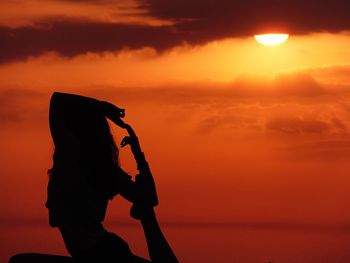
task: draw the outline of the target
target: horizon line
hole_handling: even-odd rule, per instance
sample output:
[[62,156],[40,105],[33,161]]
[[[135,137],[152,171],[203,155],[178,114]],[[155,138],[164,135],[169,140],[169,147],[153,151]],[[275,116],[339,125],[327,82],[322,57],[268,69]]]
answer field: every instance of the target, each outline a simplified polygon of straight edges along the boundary
[[[203,228],[215,227],[228,228],[254,228],[295,229],[313,229],[318,230],[325,229],[339,229],[343,231],[346,230],[350,231],[350,222],[345,223],[327,222],[303,222],[297,221],[291,222],[280,220],[282,221],[246,221],[248,222],[238,221],[235,222],[231,221],[221,221],[223,222],[215,221],[179,221],[159,220],[161,225],[167,227]],[[42,226],[46,225],[50,228],[49,224],[48,219],[40,218],[26,218],[22,219],[16,218],[0,218],[0,226],[18,226],[22,225]],[[102,223],[106,226],[116,226],[135,227],[139,225],[139,221],[131,221],[123,219],[114,219],[110,220],[106,220]]]

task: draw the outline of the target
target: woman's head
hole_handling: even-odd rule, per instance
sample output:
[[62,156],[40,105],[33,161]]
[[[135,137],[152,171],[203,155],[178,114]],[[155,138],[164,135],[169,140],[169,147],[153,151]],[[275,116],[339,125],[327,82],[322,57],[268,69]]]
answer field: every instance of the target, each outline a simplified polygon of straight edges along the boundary
[[89,176],[96,183],[97,187],[102,189],[109,183],[108,180],[112,171],[118,163],[118,149],[111,134],[109,125],[106,118],[101,112],[84,108],[75,108],[74,111],[65,109],[55,110],[50,109],[50,126],[53,139],[54,139],[55,147],[53,158],[53,165],[49,172],[50,176],[56,176],[63,177],[67,175],[71,169],[75,169],[84,175]]

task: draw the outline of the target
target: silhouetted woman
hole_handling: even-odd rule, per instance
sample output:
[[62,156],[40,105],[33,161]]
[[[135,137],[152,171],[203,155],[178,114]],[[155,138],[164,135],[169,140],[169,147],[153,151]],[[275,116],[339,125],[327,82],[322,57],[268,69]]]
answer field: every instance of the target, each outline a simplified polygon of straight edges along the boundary
[[[118,194],[133,203],[130,213],[133,218],[140,220],[144,230],[151,262],[158,263],[174,263],[178,261],[160,229],[153,208],[158,202],[154,181],[150,170],[133,129],[121,120],[125,115],[124,110],[117,107],[110,103],[77,95],[56,92],[51,96],[50,107],[50,128],[55,147],[53,158],[53,166],[49,171],[48,195],[46,206],[49,211],[49,222],[52,227],[58,227],[62,235],[65,245],[75,262],[112,262],[116,263],[145,262],[149,261],[133,255],[127,243],[117,235],[106,230],[102,225],[105,215],[108,201]],[[126,129],[129,134],[121,141],[121,148],[129,144],[136,161],[139,173],[134,181],[118,164],[118,150],[112,137],[106,117],[122,128]],[[12,262],[18,262],[20,257],[12,257]]]

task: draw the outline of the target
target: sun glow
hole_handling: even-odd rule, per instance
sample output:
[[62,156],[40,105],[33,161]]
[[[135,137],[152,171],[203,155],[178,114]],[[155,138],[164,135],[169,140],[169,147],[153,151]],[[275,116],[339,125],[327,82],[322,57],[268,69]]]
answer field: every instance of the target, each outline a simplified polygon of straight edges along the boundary
[[264,45],[271,46],[275,46],[284,43],[289,37],[289,35],[287,34],[262,34],[260,35],[255,35],[255,37],[256,41]]

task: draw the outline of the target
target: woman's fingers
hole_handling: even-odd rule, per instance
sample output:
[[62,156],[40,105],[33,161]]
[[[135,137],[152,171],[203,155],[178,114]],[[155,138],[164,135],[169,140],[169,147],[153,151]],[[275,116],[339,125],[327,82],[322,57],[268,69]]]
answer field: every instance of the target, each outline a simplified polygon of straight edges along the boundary
[[136,134],[132,128],[129,124],[125,124],[125,128],[128,132],[130,136],[135,137],[137,137]]
[[120,144],[122,148],[123,147],[127,145],[130,144],[131,138],[129,136],[125,136],[122,140]]
[[118,108],[119,112],[119,116],[120,118],[124,118],[125,116],[125,109],[122,109]]
[[111,115],[117,116],[119,118],[124,118],[125,116],[125,109],[120,108],[112,104]]
[[130,136],[125,136],[122,140],[120,144],[122,148],[126,146],[126,145],[130,145],[132,151],[134,155],[139,153],[140,151],[141,153],[141,149],[139,144],[138,139],[136,136],[137,135],[128,135]]
[[111,120],[117,125],[122,128],[125,128],[126,127],[126,123],[121,119],[119,118],[115,118]]

